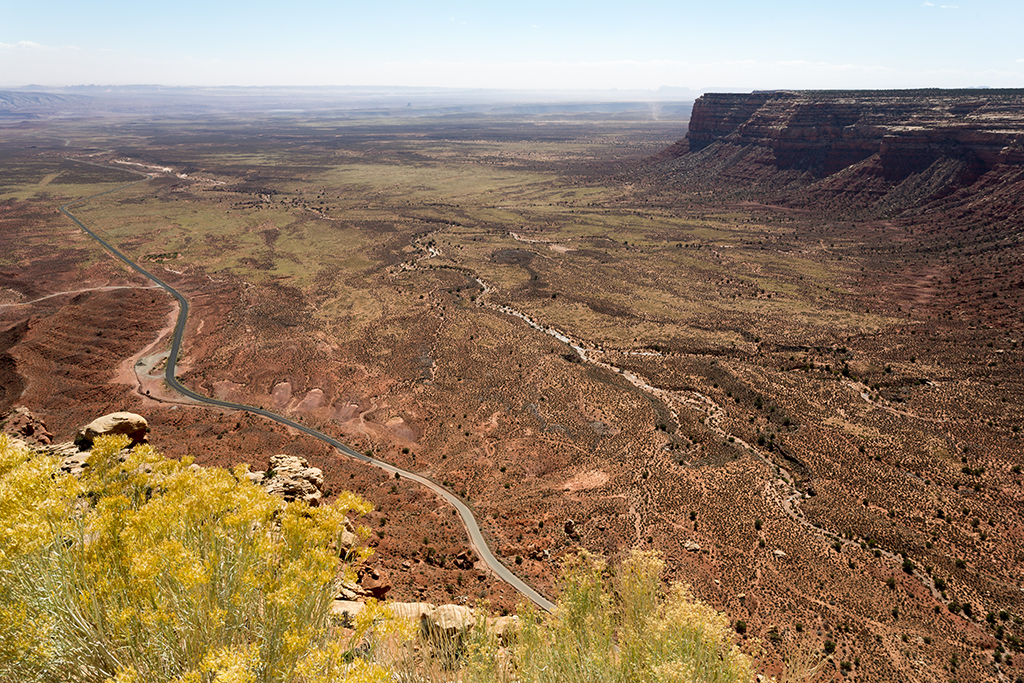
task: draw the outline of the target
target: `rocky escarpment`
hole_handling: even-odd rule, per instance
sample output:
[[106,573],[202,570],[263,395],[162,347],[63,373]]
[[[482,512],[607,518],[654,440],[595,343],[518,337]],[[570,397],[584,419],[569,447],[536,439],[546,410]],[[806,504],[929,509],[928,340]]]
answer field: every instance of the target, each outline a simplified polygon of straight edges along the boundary
[[744,94],[706,94],[695,102],[687,136],[658,156],[657,161],[672,180],[736,188],[770,190],[780,194],[781,201],[843,209],[873,208],[891,214],[941,205],[943,209],[977,202],[981,196],[996,198],[1011,214],[1024,182],[1024,90],[853,91],[767,92]]

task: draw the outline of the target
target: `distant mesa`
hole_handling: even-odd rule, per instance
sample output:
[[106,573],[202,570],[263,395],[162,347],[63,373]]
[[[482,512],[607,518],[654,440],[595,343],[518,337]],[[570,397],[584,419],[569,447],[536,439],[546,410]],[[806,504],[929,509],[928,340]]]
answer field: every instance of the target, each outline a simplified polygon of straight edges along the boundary
[[679,182],[769,191],[791,205],[860,210],[869,208],[890,215],[930,208],[946,210],[966,204],[977,204],[984,196],[1008,203],[1024,189],[1024,90],[913,90],[905,91],[845,91],[761,92],[745,94],[707,94],[695,101],[687,135],[655,158]]

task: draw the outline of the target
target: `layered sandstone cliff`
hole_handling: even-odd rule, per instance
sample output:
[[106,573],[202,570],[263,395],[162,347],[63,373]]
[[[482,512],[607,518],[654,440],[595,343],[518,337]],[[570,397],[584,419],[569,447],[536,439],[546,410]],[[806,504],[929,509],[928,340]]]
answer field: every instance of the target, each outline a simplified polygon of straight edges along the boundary
[[769,93],[704,95],[695,103],[687,137],[687,151],[700,151],[716,141],[758,145],[772,149],[779,168],[802,168],[826,176],[878,153],[887,178],[896,179],[927,167],[942,154],[956,153],[969,156],[985,170],[999,164],[1024,164],[1024,91],[971,91],[773,92]]
[[852,208],[881,204],[892,210],[905,210],[947,198],[965,188],[972,188],[972,196],[1001,190],[1017,196],[1024,177],[1024,90],[922,90],[918,91],[851,91],[765,92],[746,94],[706,94],[695,102],[687,136],[660,155],[659,161],[670,164],[680,180],[702,180],[721,184],[787,188],[793,203],[833,203],[839,197]]

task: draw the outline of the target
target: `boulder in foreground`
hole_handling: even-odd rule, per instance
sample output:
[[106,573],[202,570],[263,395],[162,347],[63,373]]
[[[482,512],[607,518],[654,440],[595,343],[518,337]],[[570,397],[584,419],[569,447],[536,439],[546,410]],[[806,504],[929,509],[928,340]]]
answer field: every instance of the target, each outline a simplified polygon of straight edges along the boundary
[[133,444],[144,443],[149,429],[148,423],[145,418],[137,414],[128,412],[116,412],[98,418],[80,428],[76,434],[74,442],[80,450],[88,450],[99,436],[122,434],[126,435],[132,440]]

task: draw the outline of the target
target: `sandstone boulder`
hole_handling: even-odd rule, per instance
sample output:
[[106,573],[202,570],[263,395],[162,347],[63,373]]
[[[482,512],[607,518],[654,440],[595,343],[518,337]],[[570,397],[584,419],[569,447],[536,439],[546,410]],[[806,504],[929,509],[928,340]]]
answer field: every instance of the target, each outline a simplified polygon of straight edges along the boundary
[[[458,642],[477,622],[478,616],[475,610],[464,606],[448,604],[438,606],[425,602],[392,602],[381,604],[394,618],[419,622],[422,633],[436,645],[443,642]],[[499,617],[487,617],[485,621],[486,628],[493,633],[504,643],[514,638],[521,628],[521,620],[516,616],[503,616]],[[353,620],[365,607],[364,603],[358,600],[339,598],[333,601],[330,612],[345,620]]]
[[283,454],[277,454],[270,457],[270,468],[265,474],[262,482],[268,492],[282,497],[287,501],[301,500],[312,506],[318,506],[322,499],[323,474],[319,468],[309,467],[308,463],[304,458]]
[[458,553],[453,561],[456,568],[466,570],[472,569],[476,560],[474,553],[468,550],[463,550]]
[[346,518],[344,522],[344,528],[339,538],[339,553],[341,557],[346,557],[359,543],[360,539],[355,528],[350,520]]
[[475,611],[469,607],[447,604],[438,607],[431,613],[426,616],[424,626],[429,634],[453,637],[463,633],[473,626],[477,619]]
[[109,435],[124,434],[130,437],[133,445],[145,442],[149,429],[147,421],[142,416],[127,412],[115,412],[96,419],[79,429],[73,442],[82,450],[89,450],[97,437]]
[[[454,639],[462,636],[470,628],[476,624],[477,618],[475,611],[467,607],[449,604],[438,606],[425,602],[392,602],[381,604],[393,617],[419,623],[425,634],[436,639],[441,637]],[[487,618],[486,623],[502,640],[512,637],[520,627],[520,620],[514,616]],[[366,608],[362,601],[339,599],[332,601],[331,613],[346,620],[352,620]]]
[[345,553],[347,553],[353,549],[359,542],[359,536],[353,531],[346,528],[346,529],[342,531],[339,541],[341,546],[341,550]]

